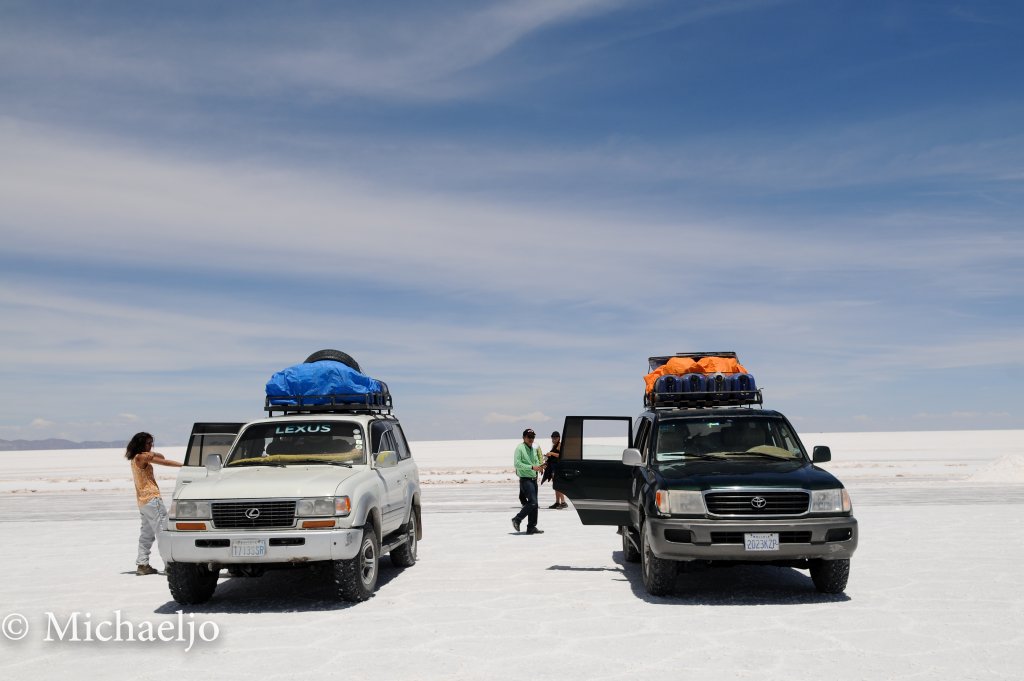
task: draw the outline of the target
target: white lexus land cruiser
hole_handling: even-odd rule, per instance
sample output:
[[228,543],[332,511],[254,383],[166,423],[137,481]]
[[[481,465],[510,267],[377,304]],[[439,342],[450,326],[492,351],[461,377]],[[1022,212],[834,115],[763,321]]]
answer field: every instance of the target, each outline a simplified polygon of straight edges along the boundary
[[194,604],[208,601],[214,593],[222,567],[234,576],[257,577],[270,568],[298,567],[315,564],[329,572],[333,593],[341,600],[362,601],[370,597],[376,588],[381,555],[388,552],[394,566],[409,567],[417,561],[417,541],[422,537],[418,471],[385,387],[380,393],[356,396],[348,395],[317,396],[315,400],[299,398],[284,406],[267,397],[266,407],[269,417],[247,423],[196,423],[193,429],[184,464],[178,477],[165,529],[159,535],[159,550],[165,562],[171,596],[179,603]]

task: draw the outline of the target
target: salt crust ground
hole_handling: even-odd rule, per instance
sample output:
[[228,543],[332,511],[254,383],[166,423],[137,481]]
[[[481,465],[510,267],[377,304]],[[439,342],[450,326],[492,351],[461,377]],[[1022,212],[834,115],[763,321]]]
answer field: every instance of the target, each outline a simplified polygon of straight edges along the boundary
[[[849,588],[843,597],[821,596],[814,591],[806,572],[755,566],[681,574],[672,597],[652,598],[644,593],[636,565],[624,563],[611,528],[581,526],[573,511],[542,511],[541,524],[548,531],[534,538],[513,534],[505,510],[473,510],[462,497],[490,499],[482,509],[498,509],[516,494],[503,469],[514,442],[412,443],[425,480],[425,536],[414,568],[397,570],[384,561],[380,590],[371,601],[353,607],[327,600],[322,583],[308,571],[279,571],[258,580],[222,579],[215,598],[205,606],[183,609],[197,621],[214,621],[222,633],[214,643],[45,642],[47,612],[62,620],[74,612],[109,621],[119,609],[123,620],[156,623],[177,618],[163,576],[139,578],[130,574],[138,522],[130,512],[108,513],[121,496],[132,507],[120,451],[0,453],[0,618],[23,613],[32,628],[21,642],[0,638],[0,679],[1024,679],[1024,432],[860,433],[803,436],[806,444],[831,444],[836,461],[828,465],[851,489],[862,531]],[[52,510],[19,520],[19,507]]]

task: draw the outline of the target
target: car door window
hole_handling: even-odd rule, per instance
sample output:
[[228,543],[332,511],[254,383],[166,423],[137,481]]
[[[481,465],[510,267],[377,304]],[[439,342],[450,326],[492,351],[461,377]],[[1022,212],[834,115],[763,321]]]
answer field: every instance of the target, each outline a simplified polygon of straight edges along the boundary
[[396,423],[393,427],[391,432],[397,445],[398,456],[400,460],[405,460],[411,458],[411,452],[409,448],[408,443],[400,426]]
[[636,434],[634,438],[634,447],[640,451],[645,462],[647,458],[647,444],[650,438],[651,422],[647,419],[641,419],[638,425]]

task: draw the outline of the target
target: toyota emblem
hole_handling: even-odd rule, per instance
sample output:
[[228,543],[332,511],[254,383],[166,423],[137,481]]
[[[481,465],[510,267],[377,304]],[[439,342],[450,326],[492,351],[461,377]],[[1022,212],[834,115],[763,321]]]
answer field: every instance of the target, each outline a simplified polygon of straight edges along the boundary
[[251,520],[257,519],[260,515],[260,509],[255,507],[247,509],[245,513],[245,517]]
[[751,504],[754,508],[758,509],[762,509],[766,507],[767,501],[764,497],[757,496],[751,499]]

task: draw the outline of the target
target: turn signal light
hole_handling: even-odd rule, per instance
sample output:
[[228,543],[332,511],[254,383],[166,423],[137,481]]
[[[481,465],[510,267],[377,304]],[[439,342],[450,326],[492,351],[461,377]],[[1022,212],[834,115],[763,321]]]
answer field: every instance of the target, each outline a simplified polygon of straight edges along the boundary
[[177,530],[188,531],[202,531],[207,529],[206,524],[201,522],[178,522],[174,525]]
[[331,528],[335,526],[335,521],[333,520],[306,520],[302,522],[302,528],[310,529],[321,528]]

